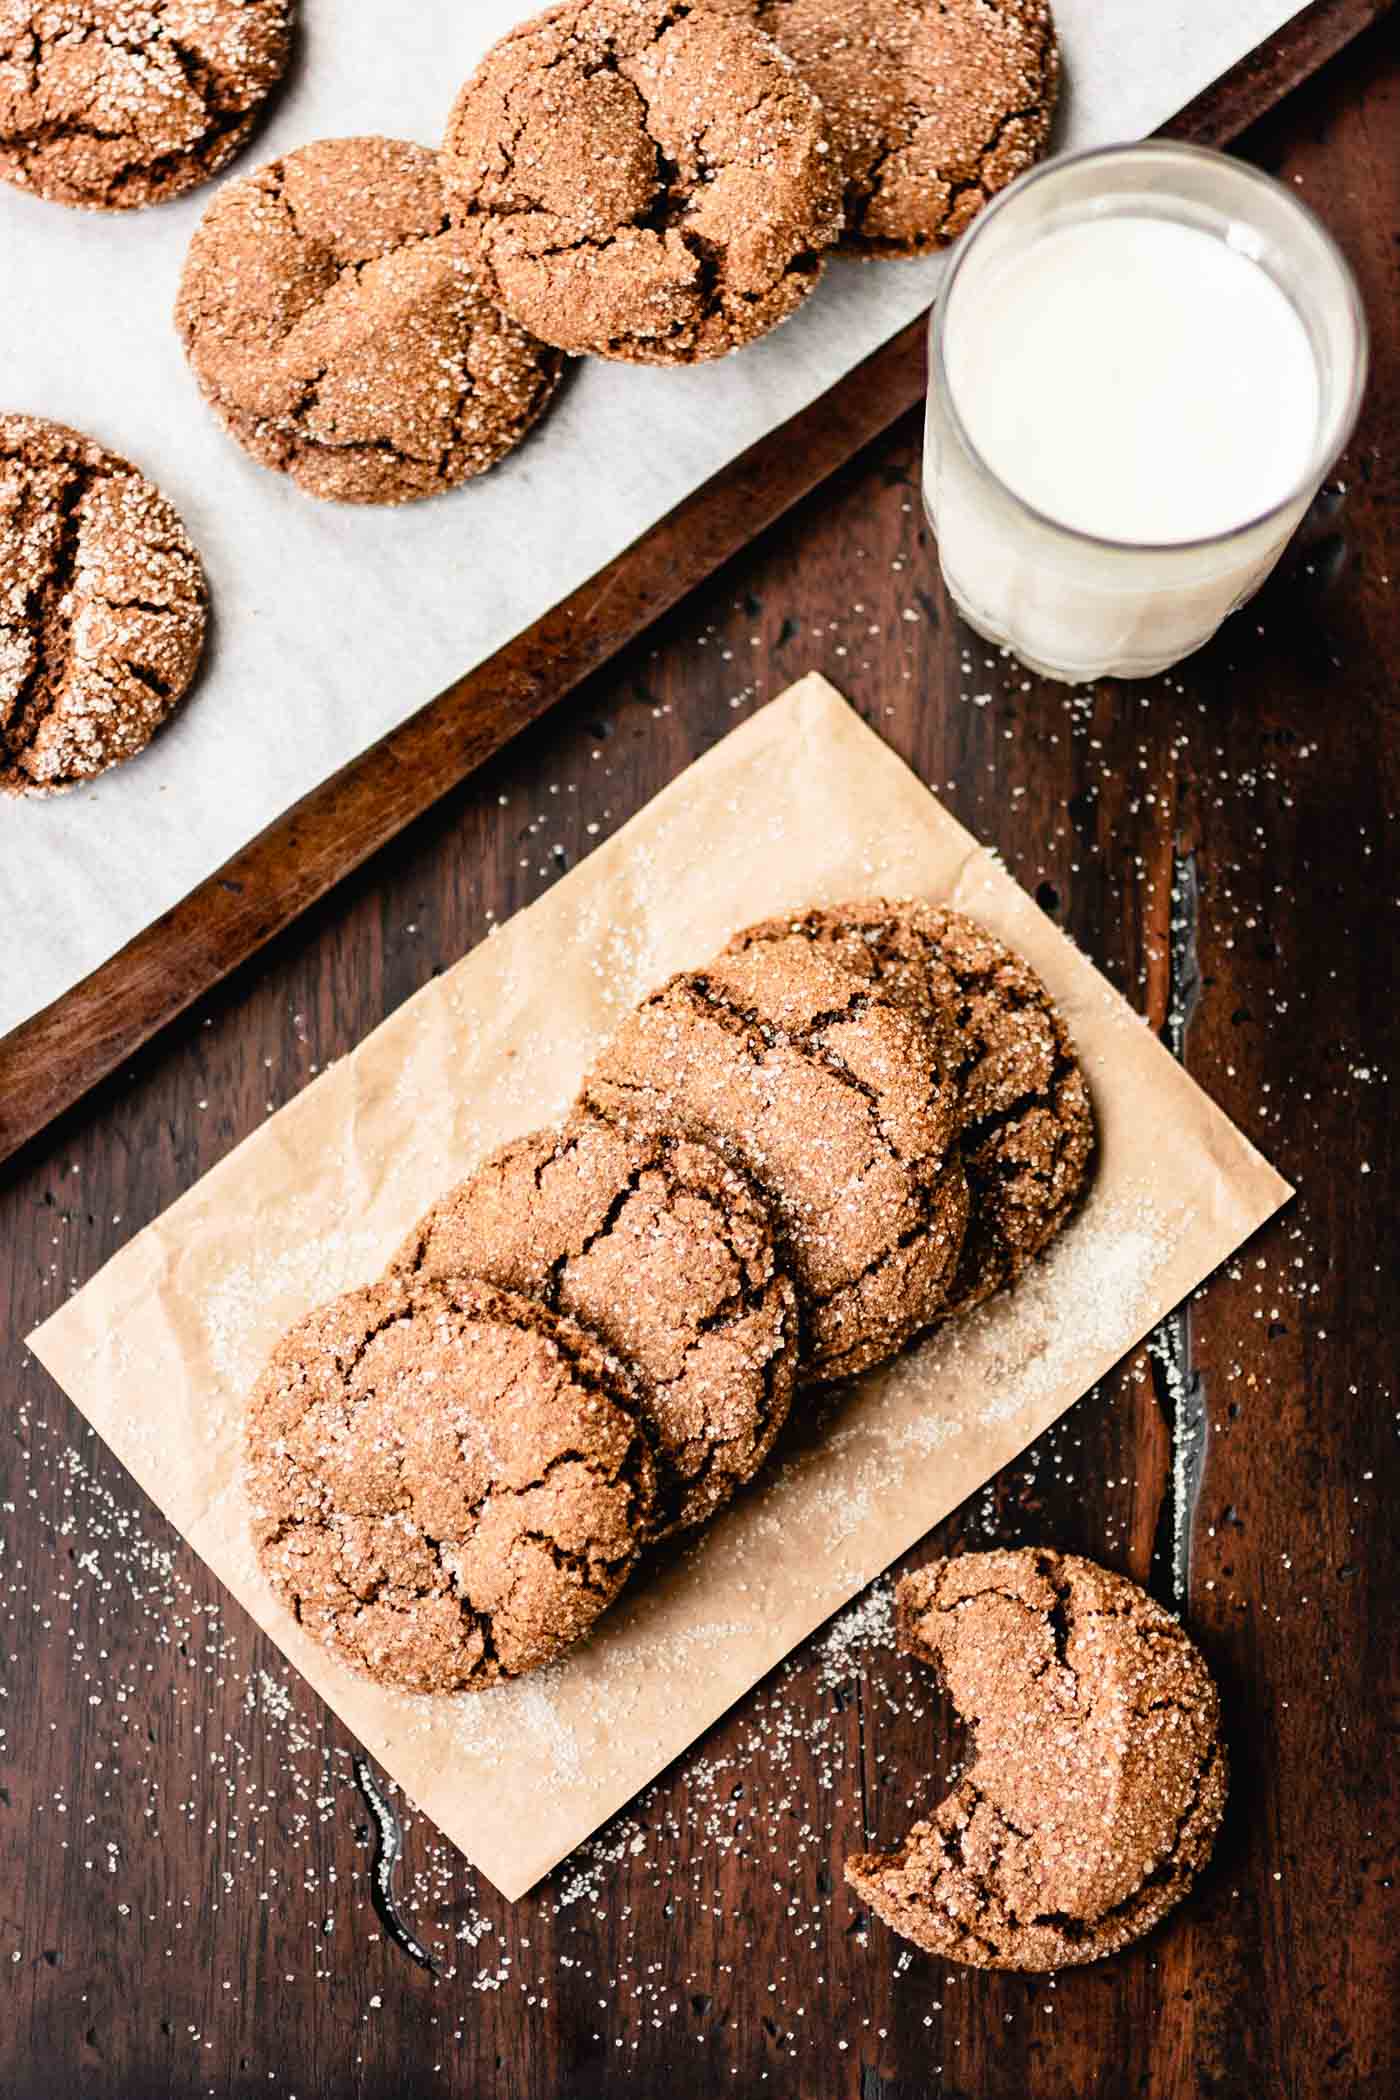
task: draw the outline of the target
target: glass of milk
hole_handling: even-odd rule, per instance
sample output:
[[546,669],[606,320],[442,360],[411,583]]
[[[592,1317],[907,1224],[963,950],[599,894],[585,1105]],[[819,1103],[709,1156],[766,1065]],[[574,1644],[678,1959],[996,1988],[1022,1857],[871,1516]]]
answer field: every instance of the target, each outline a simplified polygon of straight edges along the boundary
[[1203,644],[1268,575],[1354,427],[1366,373],[1367,333],[1356,285],[1332,238],[1292,192],[1247,165],[1199,148],[1150,141],[1066,157],[1023,176],[983,213],[957,253],[932,317],[924,490],[948,590],[968,623],[1039,672],[1072,681],[1155,674]]

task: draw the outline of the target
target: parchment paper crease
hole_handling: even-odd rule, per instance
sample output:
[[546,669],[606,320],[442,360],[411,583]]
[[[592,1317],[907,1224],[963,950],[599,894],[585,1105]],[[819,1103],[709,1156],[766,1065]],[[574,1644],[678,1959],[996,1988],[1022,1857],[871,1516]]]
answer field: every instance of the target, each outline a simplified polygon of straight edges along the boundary
[[[0,1034],[93,970],[291,804],[571,592],[746,447],[806,405],[931,302],[940,264],[835,265],[804,312],[765,342],[720,363],[670,373],[589,362],[578,366],[541,429],[506,465],[453,495],[391,513],[318,504],[248,461],[202,406],[169,321],[183,256],[212,188],[152,210],[114,215],[65,210],[0,183],[0,405],[79,425],[139,463],[174,499],[207,563],[216,617],[209,659],[190,703],[141,759],[73,795],[37,803],[0,798]],[[315,138],[376,131],[438,144],[455,90],[493,38],[537,7],[532,0],[299,0],[299,57],[269,121],[230,170],[230,179]],[[1146,134],[1299,9],[1296,0],[1056,0],[1068,82],[1055,145],[1070,148]]]
[[[533,906],[424,989],[145,1229],[32,1338],[36,1353],[159,1506],[388,1771],[509,1898],[522,1894],[830,1614],[1045,1428],[1280,1205],[1290,1191],[1082,955],[822,679],[812,675],[735,730]],[[766,1479],[659,1576],[622,1601],[593,1640],[547,1672],[491,1694],[435,1701],[384,1693],[320,1652],[269,1594],[252,1561],[236,1479],[241,1398],[278,1333],[319,1299],[373,1278],[419,1211],[493,1145],[564,1110],[593,1051],[630,1003],[673,969],[702,961],[742,922],[809,903],[875,893],[923,895],[970,911],[1029,957],[1057,996],[1081,1049],[1095,1099],[1103,1148],[1091,1201],[1048,1259],[1012,1292],[854,1387],[822,1424],[807,1420]]]

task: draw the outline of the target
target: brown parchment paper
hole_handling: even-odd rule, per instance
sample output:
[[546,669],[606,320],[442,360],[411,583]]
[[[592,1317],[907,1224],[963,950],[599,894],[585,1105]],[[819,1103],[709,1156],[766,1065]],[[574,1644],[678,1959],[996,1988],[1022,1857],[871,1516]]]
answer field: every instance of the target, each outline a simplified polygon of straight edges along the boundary
[[[1075,947],[822,679],[811,675],[735,730],[542,898],[406,1004],[143,1231],[31,1338],[38,1356],[161,1509],[392,1776],[508,1898],[521,1896],[813,1629],[1041,1432],[1285,1200],[1289,1190]],[[386,1693],[310,1643],[261,1581],[247,1540],[238,1474],[241,1399],[280,1331],[320,1299],[374,1277],[420,1209],[494,1145],[563,1111],[594,1049],[630,1004],[673,969],[701,962],[741,923],[782,909],[876,893],[925,895],[969,911],[1027,955],[1054,992],[1078,1041],[1093,1091],[1103,1148],[1091,1200],[1042,1265],[1012,1291],[856,1385],[820,1422],[804,1421],[765,1481],[605,1618],[595,1637],[546,1672],[490,1693],[435,1700]]]

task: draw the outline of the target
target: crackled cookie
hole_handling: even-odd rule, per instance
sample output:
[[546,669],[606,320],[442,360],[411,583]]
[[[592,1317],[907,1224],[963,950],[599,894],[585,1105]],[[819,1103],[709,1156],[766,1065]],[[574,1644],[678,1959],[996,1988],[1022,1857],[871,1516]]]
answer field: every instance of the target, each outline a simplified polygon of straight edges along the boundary
[[392,1279],[348,1294],[301,1320],[277,1346],[249,1402],[246,1430],[246,1484],[257,1554],[273,1587],[308,1632],[381,1683],[428,1694],[477,1689],[536,1669],[585,1634],[622,1589],[636,1562],[652,1516],[655,1468],[622,1371],[592,1336],[537,1304],[478,1282],[421,1283]]
[[894,1853],[857,1855],[846,1862],[846,1880],[888,1924],[933,1954],[983,1967],[1040,1971],[1099,1959],[1147,1933],[1180,1900],[1210,1856],[1224,1807],[1228,1776],[1217,1692],[1199,1652],[1177,1623],[1138,1586],[1075,1556],[1025,1549],[968,1555],[936,1563],[900,1583],[896,1599],[901,1647],[938,1669],[957,1712],[973,1731],[973,1750],[962,1779]]
[[818,99],[777,47],[750,24],[681,0],[574,0],[535,17],[501,38],[465,85],[450,117],[441,164],[454,218],[470,239],[486,291],[533,334],[570,352],[673,365],[721,355],[763,334],[794,311],[819,281],[823,256],[840,229],[842,178]]
[[965,915],[919,901],[888,902],[877,898],[760,923],[735,937],[733,952],[799,934],[921,1015],[953,1014],[963,1037],[963,1150],[974,1209],[946,1312],[968,1310],[1017,1276],[1063,1225],[1084,1190],[1094,1153],[1094,1120],[1088,1088],[1067,1029],[1038,975],[1003,943]]
[[708,4],[753,20],[790,55],[825,107],[845,183],[846,244],[869,255],[911,256],[940,247],[957,238],[989,198],[1040,158],[1046,149],[1058,91],[1059,57],[1049,0],[708,0]]
[[290,46],[291,0],[0,0],[0,176],[43,197],[71,205],[114,211],[158,203],[207,179],[226,163],[252,131],[266,97],[286,68]]
[[945,1028],[926,1023],[803,939],[755,944],[750,951],[674,977],[639,1006],[599,1057],[585,1081],[581,1101],[609,1117],[662,1124],[713,1145],[749,1175],[775,1210],[782,1253],[797,1286],[802,1326],[801,1378],[810,1381],[844,1377],[892,1355],[938,1314],[959,1258],[968,1210],[966,1179],[958,1152],[957,1046]]
[[67,427],[28,416],[0,415],[0,790],[41,794],[83,781],[140,752],[184,696],[197,668],[205,635],[206,593],[201,564],[172,505],[127,461]]
[[434,154],[406,141],[369,137],[314,142],[220,190],[195,233],[182,277],[175,320],[202,391],[233,436],[262,464],[286,472],[310,495],[345,502],[391,504],[431,495],[485,471],[516,445],[542,413],[558,384],[564,360],[496,310],[474,276],[463,235],[449,226]]
[[789,1410],[796,1362],[797,1322],[793,1286],[777,1260],[768,1210],[742,1175],[709,1148],[658,1131],[629,1130],[583,1115],[559,1130],[535,1133],[506,1145],[426,1214],[395,1257],[395,1270],[422,1278],[477,1275],[573,1317],[628,1363],[636,1376],[641,1417],[650,1434],[659,1471],[655,1535],[704,1522],[759,1470]]

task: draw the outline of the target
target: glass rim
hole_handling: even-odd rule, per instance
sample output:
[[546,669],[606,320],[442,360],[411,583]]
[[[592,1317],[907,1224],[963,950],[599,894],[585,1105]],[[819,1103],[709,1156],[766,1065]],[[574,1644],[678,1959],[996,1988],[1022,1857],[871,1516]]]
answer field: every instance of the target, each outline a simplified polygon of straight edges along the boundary
[[[936,387],[955,438],[977,471],[1024,517],[1059,537],[1103,551],[1126,553],[1188,553],[1220,548],[1279,518],[1315,488],[1352,437],[1358,419],[1369,369],[1369,329],[1355,276],[1334,236],[1316,213],[1286,185],[1234,156],[1185,142],[1150,140],[1117,142],[1054,157],[1021,175],[984,207],[959,246],[929,314],[931,387]],[[959,278],[983,231],[1029,190],[1087,162],[1112,160],[1131,155],[1223,165],[1247,185],[1281,198],[1318,239],[1343,288],[1354,348],[1350,386],[1320,427],[1305,469],[1282,498],[1227,528],[1189,539],[1155,541],[1115,539],[1068,523],[1035,506],[993,469],[970,437],[957,404],[947,369],[945,338],[946,321]]]

